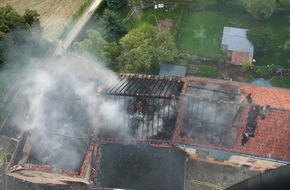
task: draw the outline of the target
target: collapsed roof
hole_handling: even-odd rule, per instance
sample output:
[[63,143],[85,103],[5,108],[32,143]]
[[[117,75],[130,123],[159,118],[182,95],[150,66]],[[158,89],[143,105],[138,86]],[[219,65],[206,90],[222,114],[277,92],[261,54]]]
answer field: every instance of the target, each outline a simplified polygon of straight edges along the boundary
[[173,141],[180,143],[239,153],[286,161],[290,161],[290,143],[289,139],[290,133],[290,91],[286,89],[258,86],[242,83],[191,77],[185,85],[186,91],[185,98],[181,100],[180,109]]
[[[46,122],[51,123],[51,129],[40,132],[49,133],[54,142],[63,142],[59,150],[69,150],[68,152],[75,152],[79,159],[75,159],[76,165],[71,162],[70,158],[63,162],[65,164],[58,163],[57,159],[63,157],[63,153],[54,150],[49,142],[41,143],[41,133],[36,136],[26,133],[18,144],[16,153],[13,158],[8,172],[13,176],[36,183],[48,182],[53,183],[64,183],[70,181],[89,183],[89,173],[91,160],[97,159],[96,154],[96,136],[91,136],[93,129],[98,129],[98,136],[102,143],[117,142],[127,138],[126,142],[149,142],[152,146],[158,142],[170,144],[179,144],[190,145],[207,148],[251,155],[280,160],[290,161],[290,143],[289,139],[290,133],[290,91],[285,89],[258,86],[230,81],[191,77],[182,78],[132,74],[121,74],[118,81],[113,84],[96,88],[98,95],[92,110],[95,115],[95,123],[88,122],[85,107],[89,106],[79,100],[71,93],[65,93],[58,99],[52,95],[46,97],[56,100],[55,105],[63,105],[64,117],[56,119],[54,123],[49,121],[53,116],[51,108],[47,110]],[[36,154],[35,148],[39,145],[45,150]],[[75,121],[73,125],[66,125],[67,120]],[[64,105],[69,102],[73,102],[72,107]],[[37,140],[38,144],[32,143],[32,140]],[[105,113],[111,113],[110,117]],[[31,179],[26,175],[32,175]],[[39,178],[33,178],[33,174]],[[41,179],[41,175],[47,177]]]

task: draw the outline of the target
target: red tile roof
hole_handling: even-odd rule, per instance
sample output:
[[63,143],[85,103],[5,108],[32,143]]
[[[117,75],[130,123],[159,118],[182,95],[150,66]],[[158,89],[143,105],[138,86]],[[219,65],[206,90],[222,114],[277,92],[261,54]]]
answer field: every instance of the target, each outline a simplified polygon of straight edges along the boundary
[[263,121],[259,116],[257,120],[257,125],[254,138],[249,138],[249,141],[243,147],[241,143],[243,137],[243,133],[246,127],[247,119],[247,111],[249,110],[244,110],[244,113],[242,113],[238,127],[237,136],[234,149],[239,152],[242,152],[247,154],[256,155],[282,160],[290,161],[290,111],[274,109],[272,109],[269,114]]
[[[290,110],[290,90],[286,89],[277,88],[269,87],[257,86],[246,84],[242,84],[240,87],[241,92],[245,95],[250,94],[253,101],[253,103],[260,105],[269,105],[273,107],[281,109]],[[245,100],[245,96],[242,96],[243,100]]]

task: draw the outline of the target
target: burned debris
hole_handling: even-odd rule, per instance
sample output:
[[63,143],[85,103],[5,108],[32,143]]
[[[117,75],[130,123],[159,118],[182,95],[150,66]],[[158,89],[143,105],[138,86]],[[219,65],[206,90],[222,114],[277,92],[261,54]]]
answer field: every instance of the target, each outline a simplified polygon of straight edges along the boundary
[[[172,77],[165,77],[145,75],[138,75],[124,74],[119,76],[120,80],[116,83],[100,91],[101,101],[110,102],[111,104],[118,105],[120,110],[119,116],[123,118],[121,122],[118,125],[118,129],[114,129],[116,133],[120,133],[120,131],[126,129],[131,138],[138,140],[157,139],[170,140],[174,131],[177,114],[179,95],[183,87],[183,83],[180,79]],[[110,127],[110,122],[101,122],[101,129],[102,137],[107,136],[107,137],[113,134],[112,130],[108,130]]]
[[[249,111],[248,114],[247,122],[245,131],[243,133],[243,137],[241,141],[243,147],[248,142],[249,138],[254,138],[255,136],[257,125],[258,117],[259,117],[263,120],[269,115],[271,108],[269,105],[264,106],[254,105],[253,106],[252,101],[250,101],[251,106]],[[246,98],[250,97],[251,94],[250,94],[246,96],[248,97]]]

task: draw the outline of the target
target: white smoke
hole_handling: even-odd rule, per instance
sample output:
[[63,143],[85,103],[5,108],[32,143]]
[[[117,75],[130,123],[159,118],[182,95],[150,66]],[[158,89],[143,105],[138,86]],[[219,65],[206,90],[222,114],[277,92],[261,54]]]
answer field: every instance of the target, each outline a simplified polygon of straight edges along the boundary
[[[93,131],[103,126],[108,126],[112,129],[116,128],[124,136],[128,132],[124,127],[120,129],[120,123],[124,124],[122,115],[124,111],[122,106],[115,102],[109,102],[97,95],[97,88],[107,86],[119,79],[112,71],[107,69],[101,64],[89,59],[72,54],[68,54],[56,59],[31,59],[23,68],[19,75],[17,94],[19,98],[16,100],[23,103],[17,104],[16,109],[21,114],[15,115],[12,120],[17,127],[22,131],[27,131],[32,134],[31,137],[32,144],[31,157],[42,163],[50,164],[56,167],[67,169],[77,170],[81,163],[88,142]],[[99,122],[97,118],[102,118]]]

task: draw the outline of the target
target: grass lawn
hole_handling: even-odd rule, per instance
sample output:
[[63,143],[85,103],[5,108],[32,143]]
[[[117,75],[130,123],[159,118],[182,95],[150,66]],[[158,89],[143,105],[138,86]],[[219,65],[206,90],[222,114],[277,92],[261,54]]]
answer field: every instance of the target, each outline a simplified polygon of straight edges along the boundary
[[220,55],[220,46],[222,35],[223,28],[226,24],[227,20],[225,16],[222,15],[217,12],[209,11],[202,11],[200,12],[196,12],[189,14],[183,29],[182,36],[179,44],[180,46],[180,50],[187,53],[211,57],[215,57]]
[[[175,10],[170,10],[162,9],[154,10],[153,6],[152,8],[148,8],[141,11],[142,10],[136,10],[134,14],[134,15],[131,16],[129,20],[125,21],[124,21],[128,27],[130,29],[131,29],[137,26],[141,23],[149,23],[157,27],[156,19],[157,19],[157,22],[160,22],[160,20],[165,19],[170,19],[175,23],[178,18],[180,11],[179,9]],[[120,17],[124,19],[125,18],[129,15],[128,14],[132,8],[130,7],[123,7],[125,8],[116,11],[120,16]]]
[[271,81],[270,79],[270,83],[274,86],[277,87],[286,88],[290,88],[290,78],[284,77],[274,77]]

